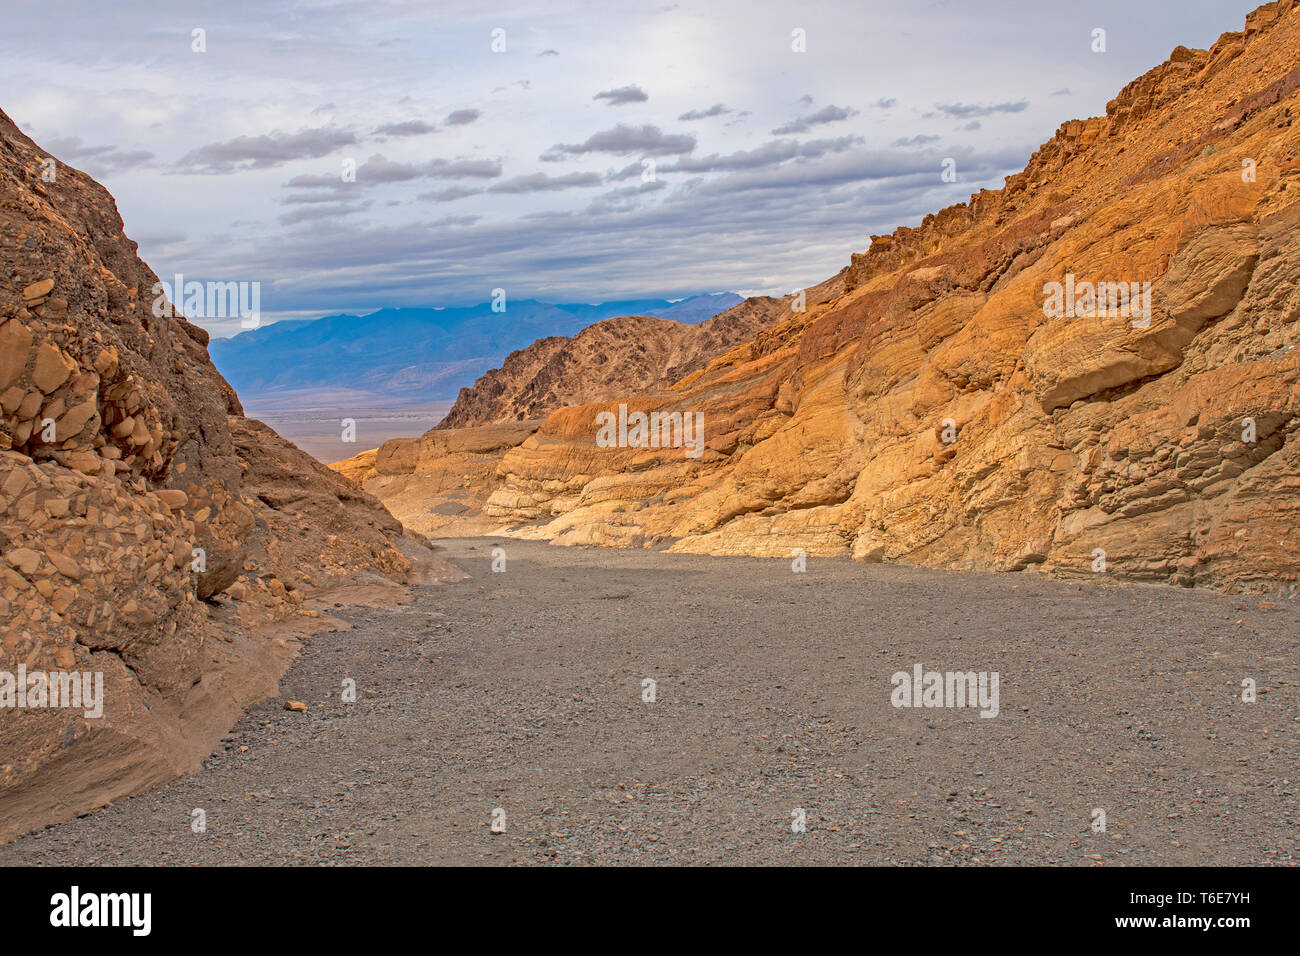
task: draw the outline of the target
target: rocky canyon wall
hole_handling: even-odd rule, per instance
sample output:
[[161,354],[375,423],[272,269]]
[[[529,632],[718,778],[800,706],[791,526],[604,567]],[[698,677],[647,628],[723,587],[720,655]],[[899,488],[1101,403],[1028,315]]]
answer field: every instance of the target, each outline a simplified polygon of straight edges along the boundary
[[[1300,579],[1300,347],[1300,13],[1292,0],[1263,6],[1207,51],[1182,48],[1120,92],[1102,117],[1067,122],[1001,190],[986,190],[873,243],[818,295],[669,387],[610,390],[581,404],[529,408],[541,423],[514,447],[499,450],[489,476],[471,481],[476,526],[566,544],[659,546],[682,552],[790,557],[793,551],[952,568],[1021,569],[1259,591],[1293,588]],[[600,415],[626,411],[699,414],[707,447],[697,459],[677,448],[601,442]],[[405,455],[399,516],[438,505],[449,482],[438,455]],[[1102,283],[1101,306],[1070,294]]]
[[[88,176],[52,158],[0,112],[0,839],[79,813],[196,768],[248,703],[272,693],[296,646],[292,634],[339,625],[310,606],[328,588],[366,576],[397,588],[428,561],[425,546],[403,537],[403,528],[375,499],[244,415],[238,399],[207,358],[207,333],[179,316],[155,314],[153,288],[158,278],[137,256],[111,196]],[[85,673],[102,679],[102,713],[52,705],[54,684]],[[40,675],[47,692],[18,681],[18,674]]]

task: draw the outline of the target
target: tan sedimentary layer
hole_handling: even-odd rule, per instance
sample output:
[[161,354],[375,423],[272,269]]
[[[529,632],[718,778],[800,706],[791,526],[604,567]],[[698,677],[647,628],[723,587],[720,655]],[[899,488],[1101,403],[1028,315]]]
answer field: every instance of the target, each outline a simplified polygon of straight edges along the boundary
[[421,438],[388,440],[379,448],[330,466],[384,500],[392,512],[404,514],[403,525],[415,533],[435,536],[450,532],[461,535],[489,533],[500,525],[500,520],[483,514],[483,506],[499,483],[495,476],[504,454],[536,431],[540,421],[523,421],[462,429],[432,430]]

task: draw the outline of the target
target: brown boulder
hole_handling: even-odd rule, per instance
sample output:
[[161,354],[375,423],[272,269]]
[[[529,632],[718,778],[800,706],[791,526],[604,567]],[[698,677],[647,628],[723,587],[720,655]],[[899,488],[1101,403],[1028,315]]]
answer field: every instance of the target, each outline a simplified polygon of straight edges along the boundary
[[18,319],[12,319],[0,326],[0,389],[6,389],[19,378],[25,369],[34,339],[31,332]]

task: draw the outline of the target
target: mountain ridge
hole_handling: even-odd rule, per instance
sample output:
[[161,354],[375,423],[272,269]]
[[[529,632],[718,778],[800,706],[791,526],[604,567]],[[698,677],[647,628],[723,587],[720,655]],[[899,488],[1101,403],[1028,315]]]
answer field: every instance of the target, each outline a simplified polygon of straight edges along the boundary
[[534,299],[506,300],[504,311],[494,311],[491,301],[465,307],[431,308],[386,308],[362,315],[341,313],[310,320],[287,320],[212,342],[209,349],[215,363],[236,390],[247,397],[264,399],[284,390],[307,388],[353,388],[403,399],[427,401],[455,398],[459,389],[502,361],[509,352],[549,335],[574,335],[592,323],[616,316],[640,314],[687,322],[700,321],[741,301],[734,292],[692,296],[682,300],[642,299],[599,303],[553,304]]

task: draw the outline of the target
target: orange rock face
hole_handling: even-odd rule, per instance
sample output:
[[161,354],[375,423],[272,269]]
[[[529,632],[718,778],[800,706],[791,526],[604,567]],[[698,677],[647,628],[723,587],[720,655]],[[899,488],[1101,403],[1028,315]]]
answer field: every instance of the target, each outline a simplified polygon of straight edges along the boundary
[[501,522],[483,513],[485,501],[498,486],[496,474],[503,455],[537,430],[539,421],[523,421],[460,429],[433,429],[420,438],[390,440],[379,448],[329,466],[383,499],[394,513],[402,512],[405,527],[416,533],[436,536],[451,528],[456,533],[468,535],[492,532]]
[[[1066,123],[1007,184],[880,238],[852,261],[824,302],[820,296],[668,389],[639,394],[614,392],[551,412],[529,438],[505,453],[487,484],[483,513],[512,533],[567,544],[662,544],[683,552],[790,556],[793,550],[941,567],[1047,571],[1251,590],[1292,589],[1300,578],[1300,347],[1300,11],[1285,0],[1252,13],[1244,32],[1224,35],[1208,52],[1184,49],[1122,90],[1102,117]],[[702,413],[707,451],[694,460],[677,448],[601,447],[598,416],[623,402],[632,410]]]

